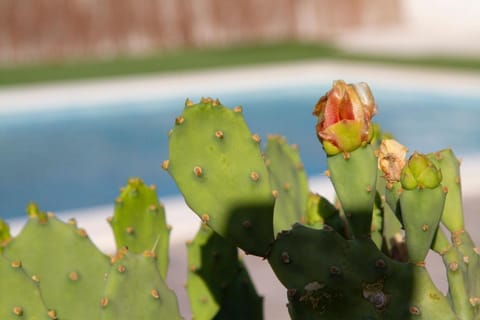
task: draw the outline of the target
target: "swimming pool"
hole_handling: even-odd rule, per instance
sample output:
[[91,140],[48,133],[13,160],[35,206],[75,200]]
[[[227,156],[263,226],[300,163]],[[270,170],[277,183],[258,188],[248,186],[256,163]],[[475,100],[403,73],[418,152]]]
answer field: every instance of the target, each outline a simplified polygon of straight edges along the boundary
[[[181,112],[185,98],[189,96],[194,101],[201,97],[172,91],[169,96],[102,103],[87,108],[81,101],[53,110],[44,110],[21,113],[2,114],[0,122],[0,218],[10,218],[23,215],[25,204],[32,200],[38,202],[42,208],[56,211],[110,204],[117,195],[119,189],[129,177],[140,176],[148,183],[157,184],[160,197],[177,194],[177,190],[171,178],[160,167],[161,161],[168,158],[168,143],[167,132],[172,127],[175,117]],[[372,86],[380,113],[373,119],[381,124],[383,129],[392,133],[411,150],[429,152],[451,146],[459,156],[466,157],[480,152],[480,95],[466,95],[404,87],[394,89],[390,86],[379,83]],[[251,131],[263,137],[272,132],[287,136],[290,143],[298,144],[307,173],[311,176],[320,175],[325,169],[324,155],[314,131],[316,121],[311,112],[315,103],[331,86],[331,81],[323,81],[312,83],[301,82],[297,85],[274,84],[241,90],[211,90],[206,94],[212,94],[228,106],[242,105]]]

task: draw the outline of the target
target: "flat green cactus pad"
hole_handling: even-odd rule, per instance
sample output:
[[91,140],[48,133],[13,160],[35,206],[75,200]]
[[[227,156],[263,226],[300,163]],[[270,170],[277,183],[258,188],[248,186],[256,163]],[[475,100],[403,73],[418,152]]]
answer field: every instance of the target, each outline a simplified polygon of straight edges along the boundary
[[116,260],[108,274],[105,287],[102,298],[97,301],[101,309],[101,320],[121,320],[142,319],[146,320],[161,319],[177,320],[183,318],[179,315],[178,304],[175,294],[168,288],[159,272],[154,256],[153,252],[148,252],[142,255],[134,254],[126,252],[121,252],[120,256]]
[[267,170],[259,146],[260,138],[250,132],[245,122],[240,108],[229,109],[210,99],[204,99],[198,104],[193,104],[188,101],[183,113],[177,118],[175,127],[171,130],[169,145],[169,160],[162,165],[174,179],[190,208],[206,223],[219,234],[231,240],[239,247],[251,254],[265,256],[273,239],[273,216],[274,200]]

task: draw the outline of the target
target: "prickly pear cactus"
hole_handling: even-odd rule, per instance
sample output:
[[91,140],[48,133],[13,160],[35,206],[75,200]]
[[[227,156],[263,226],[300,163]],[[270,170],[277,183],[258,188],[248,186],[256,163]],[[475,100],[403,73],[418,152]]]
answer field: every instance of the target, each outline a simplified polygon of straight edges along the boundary
[[272,135],[268,137],[265,149],[265,161],[267,166],[274,195],[276,198],[274,212],[274,231],[277,233],[283,230],[289,230],[294,223],[306,220],[305,215],[306,211],[307,199],[309,195],[309,188],[306,174],[298,153],[297,146],[288,144],[285,138],[277,135]]
[[[291,230],[280,233],[273,246],[269,261],[276,275],[286,288],[289,301],[289,311],[293,319],[453,319],[457,319],[446,298],[434,285],[424,268],[397,262],[382,254],[370,239],[347,240],[331,229],[319,230],[296,224]],[[303,250],[297,250],[300,245]]]
[[108,257],[99,251],[89,239],[85,230],[77,227],[74,220],[65,223],[57,219],[53,214],[40,211],[36,205],[30,204],[28,208],[29,219],[19,235],[12,240],[4,249],[4,256],[11,261],[14,261],[21,265],[26,274],[38,285],[42,296],[52,318],[79,319],[98,319],[98,306],[104,286],[104,276],[110,266]]
[[48,310],[44,302],[37,283],[26,274],[20,261],[11,261],[0,255],[0,315],[0,319],[13,320],[21,319],[36,320],[51,320],[55,313],[53,310]]
[[203,223],[194,239],[187,243],[188,253],[188,271],[187,290],[192,309],[193,319],[199,320],[216,319],[234,320],[249,319],[263,319],[262,297],[258,296],[244,265],[238,256],[237,248],[232,244],[224,239]]
[[100,314],[100,319],[104,320],[157,319],[171,319],[173,320],[182,319],[178,311],[178,304],[175,294],[166,285],[158,269],[154,252],[148,251],[143,254],[137,254],[129,253],[126,249],[121,251],[113,259],[113,265],[106,278],[105,288],[100,299],[97,302],[101,309]]
[[162,165],[174,179],[187,204],[203,221],[221,235],[229,239],[249,254],[265,256],[274,237],[272,222],[273,218],[274,198],[267,169],[264,162],[260,148],[260,137],[250,132],[244,120],[241,106],[230,109],[222,105],[219,101],[208,98],[197,104],[187,101],[183,113],[176,119],[174,127],[169,136],[169,158]]
[[166,223],[165,212],[163,205],[159,203],[155,185],[148,186],[139,178],[131,178],[126,186],[122,188],[121,193],[115,201],[115,208],[113,217],[108,220],[114,233],[117,251],[124,247],[128,247],[130,252],[140,254],[148,250],[152,250],[155,252],[159,270],[162,276],[166,278],[168,263],[168,252],[170,228]]

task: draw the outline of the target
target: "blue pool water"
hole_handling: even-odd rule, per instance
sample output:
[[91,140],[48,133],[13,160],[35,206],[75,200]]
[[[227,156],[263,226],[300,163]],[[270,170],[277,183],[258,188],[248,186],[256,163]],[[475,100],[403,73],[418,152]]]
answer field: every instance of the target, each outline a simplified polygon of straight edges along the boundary
[[[0,120],[0,217],[7,218],[23,215],[25,205],[32,200],[38,202],[45,210],[57,211],[112,203],[121,187],[129,177],[140,176],[148,183],[157,184],[160,197],[177,193],[177,189],[169,175],[160,168],[161,161],[168,158],[167,133],[172,126],[175,117],[181,113],[185,97],[173,97],[151,101],[118,103],[90,108],[83,108],[79,105],[64,111],[50,111],[2,116]],[[458,155],[463,157],[480,152],[480,97],[462,97],[446,93],[442,94],[417,91],[401,91],[384,88],[375,88],[375,96],[380,113],[373,119],[382,125],[383,129],[392,133],[412,151],[430,152],[446,147],[452,147]],[[304,164],[309,175],[316,175],[325,171],[325,159],[314,130],[316,119],[311,116],[312,109],[318,99],[331,85],[327,84],[297,88],[276,88],[237,93],[233,92],[220,95],[222,103],[228,106],[242,105],[250,129],[264,137],[272,132],[287,136],[289,142],[298,144]]]

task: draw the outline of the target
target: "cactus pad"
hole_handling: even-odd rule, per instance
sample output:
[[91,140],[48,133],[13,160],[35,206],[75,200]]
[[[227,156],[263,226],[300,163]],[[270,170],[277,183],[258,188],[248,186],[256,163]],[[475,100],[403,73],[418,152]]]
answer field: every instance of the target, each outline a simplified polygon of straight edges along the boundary
[[114,216],[109,221],[115,236],[115,240],[118,250],[124,247],[128,247],[130,252],[140,254],[147,250],[154,250],[157,257],[157,261],[160,272],[165,279],[168,266],[168,252],[170,228],[166,223],[165,213],[163,205],[159,203],[155,186],[147,186],[140,178],[130,178],[128,184],[122,190],[120,196],[116,199]]
[[164,162],[163,167],[171,174],[190,208],[208,225],[221,235],[231,240],[239,247],[251,254],[265,256],[273,237],[273,216],[274,200],[266,167],[259,147],[260,139],[257,135],[252,135],[245,122],[240,108],[229,109],[210,99],[204,99],[197,105],[188,101],[182,115],[177,118],[175,128],[170,132],[169,149],[169,160]]

